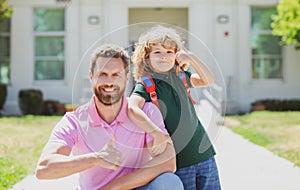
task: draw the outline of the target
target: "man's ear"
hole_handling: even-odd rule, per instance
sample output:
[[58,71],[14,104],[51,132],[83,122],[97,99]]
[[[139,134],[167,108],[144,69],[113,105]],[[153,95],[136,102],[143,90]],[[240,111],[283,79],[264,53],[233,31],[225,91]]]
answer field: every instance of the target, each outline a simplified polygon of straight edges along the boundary
[[89,71],[89,76],[91,83],[92,81],[93,75],[91,71]]
[[126,76],[126,80],[129,81],[130,77],[130,72],[128,72]]

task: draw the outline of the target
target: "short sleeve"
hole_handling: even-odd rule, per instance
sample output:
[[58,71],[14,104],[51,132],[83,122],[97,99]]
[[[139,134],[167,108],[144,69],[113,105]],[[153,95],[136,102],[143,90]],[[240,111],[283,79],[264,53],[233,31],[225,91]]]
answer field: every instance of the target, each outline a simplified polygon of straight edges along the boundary
[[141,82],[137,82],[134,89],[132,94],[140,96],[144,98],[146,102],[151,102],[151,101],[150,97],[144,86]]
[[[165,127],[163,118],[161,113],[157,106],[150,102],[144,104],[143,110],[153,123],[162,130],[165,135],[169,135],[167,129]],[[147,134],[146,135],[146,140],[147,144],[153,140],[153,137],[151,135]]]
[[77,136],[76,124],[74,123],[65,115],[56,125],[52,131],[51,136],[50,134],[49,142],[58,142],[66,145],[71,148],[72,148],[75,143]]

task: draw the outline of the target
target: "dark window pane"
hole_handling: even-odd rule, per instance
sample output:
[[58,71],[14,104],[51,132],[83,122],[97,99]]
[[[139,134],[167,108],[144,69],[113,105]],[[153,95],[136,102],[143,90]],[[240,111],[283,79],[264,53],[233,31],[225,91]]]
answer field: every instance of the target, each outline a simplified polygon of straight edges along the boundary
[[257,79],[271,79],[282,78],[282,68],[281,59],[279,58],[254,58],[252,61],[252,78]]
[[35,56],[64,56],[64,37],[48,36],[44,37],[36,37],[35,40]]
[[64,78],[64,61],[57,61],[55,60],[51,61],[46,61],[42,60],[40,61],[36,61],[35,64],[35,80],[63,80]]
[[39,8],[34,10],[34,31],[38,32],[53,31],[64,31],[65,25],[65,21],[64,17],[65,17],[64,13],[64,9],[45,9]]
[[6,36],[7,37],[2,36],[2,38],[0,35],[0,60],[4,59],[5,58],[9,58],[10,56],[10,37]]
[[0,83],[5,83],[5,84],[9,83],[10,79],[10,64],[9,60],[0,60]]
[[0,32],[10,32],[10,22],[11,24],[10,19],[5,19],[7,20],[2,20],[4,21],[0,22]]
[[271,19],[271,15],[275,14],[276,12],[276,8],[274,7],[267,8],[257,7],[252,7],[251,24],[251,28],[254,30],[271,30],[271,24],[272,20]]
[[269,35],[259,35],[253,34],[251,39],[252,51],[253,54],[270,54],[281,55],[282,49],[280,45],[279,46],[280,38],[281,37]]

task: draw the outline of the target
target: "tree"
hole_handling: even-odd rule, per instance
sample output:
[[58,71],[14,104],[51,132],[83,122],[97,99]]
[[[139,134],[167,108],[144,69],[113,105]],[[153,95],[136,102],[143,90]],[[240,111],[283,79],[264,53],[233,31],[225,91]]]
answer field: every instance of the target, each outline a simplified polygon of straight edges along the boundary
[[0,23],[5,20],[9,18],[11,15],[12,11],[12,7],[8,5],[8,1],[7,3],[8,0],[0,0]]
[[273,35],[280,36],[281,36],[281,40],[280,44],[283,45],[287,45],[294,44],[296,49],[299,50],[300,48],[300,0],[281,0],[277,6],[277,14],[273,15],[272,18],[273,21],[271,25],[273,30]]

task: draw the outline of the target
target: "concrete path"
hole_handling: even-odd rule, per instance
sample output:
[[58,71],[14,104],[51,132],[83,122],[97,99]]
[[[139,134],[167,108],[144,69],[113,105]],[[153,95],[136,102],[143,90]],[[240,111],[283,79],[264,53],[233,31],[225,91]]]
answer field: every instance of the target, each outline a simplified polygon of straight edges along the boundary
[[221,132],[215,144],[218,153],[216,157],[219,168],[222,185],[224,190],[300,190],[300,167],[295,167],[293,163],[275,155],[271,152],[261,147],[251,143],[240,136],[235,134],[228,129],[224,127]]
[[210,138],[215,146],[217,153],[216,158],[219,169],[221,183],[223,190],[300,190],[300,168],[295,166],[292,162],[279,157],[264,148],[250,142],[239,135],[236,134],[226,127],[215,125],[210,123],[219,123],[223,118],[218,117],[216,112],[209,103],[205,101],[201,101],[200,106],[197,110],[198,115],[205,126]]
[[[207,129],[215,146],[217,153],[216,159],[219,169],[221,182],[223,190],[300,190],[300,168],[295,166],[290,162],[275,155],[269,151],[248,141],[240,136],[235,134],[225,127],[221,126],[215,128],[211,127]],[[11,190],[73,190],[76,188],[78,175],[74,175],[67,178],[58,180],[42,181],[36,180],[33,176],[29,176],[14,186]],[[202,106],[198,111],[203,118],[211,118],[209,114],[214,115],[214,112],[205,103],[201,103]],[[207,120],[203,119],[203,123],[207,125],[211,122],[217,122],[211,119]]]
[[12,188],[9,190],[76,190],[76,188],[78,184],[78,175],[74,175],[56,180],[38,180],[33,176],[35,175],[30,175],[28,176],[18,183]]

